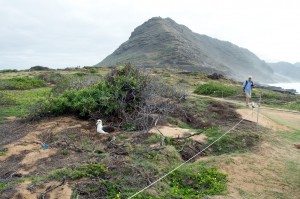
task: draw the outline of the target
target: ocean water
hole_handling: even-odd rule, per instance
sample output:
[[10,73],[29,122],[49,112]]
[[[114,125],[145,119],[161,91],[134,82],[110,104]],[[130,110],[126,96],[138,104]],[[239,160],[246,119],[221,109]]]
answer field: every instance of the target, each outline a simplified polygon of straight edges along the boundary
[[300,82],[296,83],[281,83],[269,84],[272,86],[280,87],[286,89],[295,89],[299,95],[300,93]]

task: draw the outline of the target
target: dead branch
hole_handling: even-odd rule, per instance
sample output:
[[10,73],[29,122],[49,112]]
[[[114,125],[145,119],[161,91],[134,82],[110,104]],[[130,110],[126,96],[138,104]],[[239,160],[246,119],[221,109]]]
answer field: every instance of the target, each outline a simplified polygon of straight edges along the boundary
[[183,137],[179,137],[171,138],[175,140],[187,139],[194,136],[202,134],[200,133],[194,133],[196,134],[191,134],[187,136]]
[[157,146],[159,147],[154,147],[149,149],[147,152],[154,151],[154,150],[157,151],[165,148],[165,146]]
[[56,186],[52,187],[50,186],[43,192],[42,192],[38,198],[39,199],[45,199],[45,195],[55,189],[61,186],[65,183],[65,177],[60,184]]
[[160,143],[160,147],[164,146],[165,142],[164,144],[165,138],[165,137],[163,133],[156,127],[158,126],[156,126],[159,119],[159,116],[156,120],[154,125],[158,132],[163,136],[161,142]]

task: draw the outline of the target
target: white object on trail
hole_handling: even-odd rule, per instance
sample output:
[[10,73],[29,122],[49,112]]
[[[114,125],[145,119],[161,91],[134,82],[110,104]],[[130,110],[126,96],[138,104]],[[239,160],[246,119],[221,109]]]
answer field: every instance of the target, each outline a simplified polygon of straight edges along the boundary
[[104,134],[109,134],[103,130],[103,127],[102,120],[98,119],[96,124],[97,126],[97,133]]

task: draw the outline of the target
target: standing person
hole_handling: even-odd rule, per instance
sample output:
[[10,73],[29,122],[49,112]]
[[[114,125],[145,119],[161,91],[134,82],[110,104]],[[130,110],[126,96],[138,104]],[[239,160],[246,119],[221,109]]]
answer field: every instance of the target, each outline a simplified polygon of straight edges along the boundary
[[246,80],[243,84],[243,92],[245,93],[246,97],[246,106],[249,107],[249,102],[251,98],[251,92],[254,87],[254,84],[252,80],[252,76],[250,76],[249,75],[248,80]]

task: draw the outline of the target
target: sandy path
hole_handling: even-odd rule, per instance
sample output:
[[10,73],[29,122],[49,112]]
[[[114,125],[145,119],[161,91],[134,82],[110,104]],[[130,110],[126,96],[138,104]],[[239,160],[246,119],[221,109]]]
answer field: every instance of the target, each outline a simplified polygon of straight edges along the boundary
[[[279,110],[271,110],[266,107],[262,107],[260,110],[259,122],[261,125],[276,131],[289,131],[300,130],[300,112],[297,113],[289,112],[290,110],[281,109]],[[220,98],[213,97],[200,95],[191,94],[192,97],[197,97],[201,96],[201,97],[213,99],[219,101],[226,102],[242,106],[245,106],[244,103],[235,100]],[[246,109],[239,109],[237,110],[243,117],[247,111],[252,109],[248,109],[244,108]],[[252,120],[250,115],[249,119],[251,121],[257,122],[256,121],[256,117],[254,112],[253,116]]]
[[295,130],[300,130],[300,114],[296,113],[279,111],[275,110],[261,109],[261,113],[275,122],[281,125],[286,126]]
[[[263,126],[264,127],[269,128],[275,131],[283,131],[290,132],[293,130],[288,126],[279,124],[263,114],[262,115],[262,110],[260,115],[259,113],[259,117],[258,119],[259,125]],[[250,110],[251,112],[251,109],[237,109],[237,112],[244,118],[246,118],[246,120],[248,120],[256,123],[257,121],[257,111],[254,110],[252,115],[251,113],[247,118],[246,117],[249,113]]]

